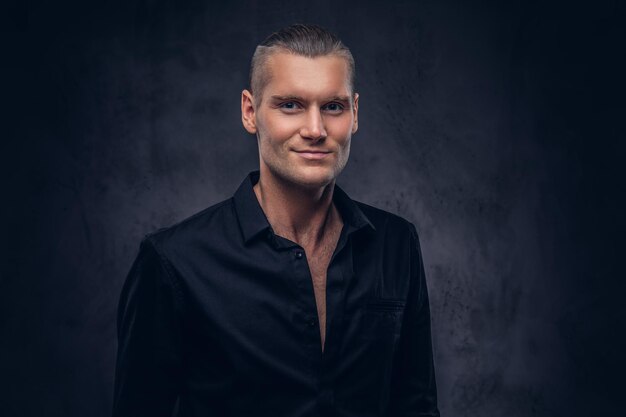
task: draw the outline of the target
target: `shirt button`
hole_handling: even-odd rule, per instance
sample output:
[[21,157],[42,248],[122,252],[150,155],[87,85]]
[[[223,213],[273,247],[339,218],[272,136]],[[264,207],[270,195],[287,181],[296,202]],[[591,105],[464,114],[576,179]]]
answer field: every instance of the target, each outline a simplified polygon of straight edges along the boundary
[[301,251],[296,251],[295,254],[296,259],[301,259],[303,256],[303,252]]

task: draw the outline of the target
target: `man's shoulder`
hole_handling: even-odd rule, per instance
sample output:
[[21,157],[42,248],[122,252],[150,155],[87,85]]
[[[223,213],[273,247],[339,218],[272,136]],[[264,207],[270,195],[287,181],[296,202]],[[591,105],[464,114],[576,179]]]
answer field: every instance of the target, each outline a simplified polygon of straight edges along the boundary
[[378,207],[359,201],[352,199],[372,224],[376,230],[377,234],[383,236],[385,235],[395,237],[409,236],[412,234],[417,234],[415,225],[405,217]]
[[220,228],[237,221],[233,209],[233,198],[230,197],[185,217],[170,225],[158,228],[146,234],[141,242],[148,242],[160,250],[169,251],[173,249],[179,250],[184,249],[195,243],[206,242],[208,237],[216,233]]

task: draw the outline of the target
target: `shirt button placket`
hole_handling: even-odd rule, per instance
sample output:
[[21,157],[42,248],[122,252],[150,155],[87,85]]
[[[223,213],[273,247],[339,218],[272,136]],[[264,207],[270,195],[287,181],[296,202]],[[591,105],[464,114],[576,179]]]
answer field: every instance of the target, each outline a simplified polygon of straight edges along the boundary
[[[313,328],[316,324],[316,321],[314,317],[310,317],[305,318],[306,324],[309,328]],[[294,251],[294,256],[296,260],[300,260],[304,258],[304,254],[302,250],[298,249]]]
[[[314,329],[317,328],[317,317],[311,316],[307,316],[305,319],[306,326],[310,329]],[[293,253],[296,260],[301,260],[305,259],[305,255],[304,251],[300,249],[296,249]]]

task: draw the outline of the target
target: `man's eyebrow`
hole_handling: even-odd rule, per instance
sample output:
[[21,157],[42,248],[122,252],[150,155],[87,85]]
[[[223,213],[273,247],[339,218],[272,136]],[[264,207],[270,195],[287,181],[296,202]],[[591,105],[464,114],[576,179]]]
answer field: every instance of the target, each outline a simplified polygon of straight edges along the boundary
[[[288,95],[284,96],[280,95],[272,95],[271,97],[272,99],[281,100],[293,100],[306,101],[303,97],[294,95]],[[338,101],[347,102],[351,101],[349,96],[332,96],[327,98],[326,98],[322,101]]]
[[329,98],[328,97],[327,101],[338,101],[349,102],[351,101],[349,96],[334,96]]
[[289,95],[284,96],[278,95],[272,95],[271,98],[278,100],[297,100],[304,101],[304,98],[300,97],[301,96]]

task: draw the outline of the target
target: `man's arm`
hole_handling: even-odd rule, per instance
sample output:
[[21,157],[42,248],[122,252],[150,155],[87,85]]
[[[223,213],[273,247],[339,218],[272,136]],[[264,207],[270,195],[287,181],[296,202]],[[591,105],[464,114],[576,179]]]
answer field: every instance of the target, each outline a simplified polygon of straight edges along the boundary
[[117,320],[118,344],[114,393],[113,417],[165,416],[170,417],[177,398],[181,371],[182,333],[180,315],[182,304],[179,291],[168,263],[158,252],[154,244],[146,238],[141,243],[139,253],[133,264],[124,284],[119,303]]
[[390,417],[438,417],[437,394],[433,359],[429,302],[424,268],[418,236],[414,225],[410,223],[411,235],[410,261],[411,267],[409,293],[403,320],[401,338],[394,359],[390,398]]

